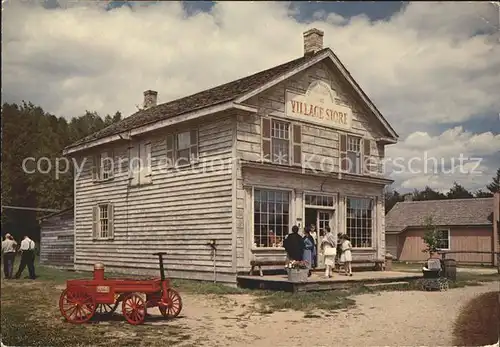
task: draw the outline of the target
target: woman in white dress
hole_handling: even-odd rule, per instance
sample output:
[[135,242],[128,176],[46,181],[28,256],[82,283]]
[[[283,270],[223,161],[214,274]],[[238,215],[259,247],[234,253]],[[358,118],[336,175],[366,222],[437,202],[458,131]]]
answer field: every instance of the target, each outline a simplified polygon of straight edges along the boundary
[[342,253],[340,258],[340,262],[344,264],[345,275],[348,276],[352,276],[352,252],[351,254],[352,245],[349,238],[345,233],[342,237],[342,241],[341,246]]
[[331,232],[330,227],[325,227],[326,233],[321,241],[321,249],[324,257],[325,269],[325,277],[330,278],[332,273],[335,266],[336,250],[337,239],[335,234]]

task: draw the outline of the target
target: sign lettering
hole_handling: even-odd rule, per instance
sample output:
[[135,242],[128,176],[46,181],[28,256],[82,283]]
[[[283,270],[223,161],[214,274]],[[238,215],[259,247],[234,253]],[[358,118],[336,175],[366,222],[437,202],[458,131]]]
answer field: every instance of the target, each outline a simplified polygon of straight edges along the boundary
[[293,118],[297,118],[311,122],[319,123],[323,125],[328,126],[346,129],[350,129],[352,122],[352,110],[345,106],[336,104],[335,99],[335,92],[325,83],[321,81],[314,81],[310,86],[306,93],[302,95],[287,91],[286,98],[286,116]]

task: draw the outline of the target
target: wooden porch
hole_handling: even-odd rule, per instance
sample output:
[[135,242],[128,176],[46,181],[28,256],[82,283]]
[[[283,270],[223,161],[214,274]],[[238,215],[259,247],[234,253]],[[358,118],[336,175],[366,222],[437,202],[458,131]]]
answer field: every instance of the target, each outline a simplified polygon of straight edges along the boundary
[[307,282],[289,282],[286,274],[257,276],[249,275],[238,275],[237,280],[238,286],[242,288],[253,289],[276,290],[280,291],[297,292],[318,291],[347,289],[362,286],[371,286],[387,284],[401,284],[401,282],[412,281],[423,277],[421,273],[414,273],[391,271],[360,271],[355,273],[350,277],[335,272],[331,279],[325,278],[323,272],[315,272],[309,277]]

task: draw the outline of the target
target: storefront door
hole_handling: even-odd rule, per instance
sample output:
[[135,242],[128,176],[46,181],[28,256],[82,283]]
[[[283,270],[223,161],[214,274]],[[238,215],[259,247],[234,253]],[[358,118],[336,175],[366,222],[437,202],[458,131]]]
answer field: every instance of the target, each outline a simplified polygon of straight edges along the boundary
[[316,223],[316,227],[318,231],[318,240],[317,245],[318,249],[317,256],[317,268],[321,269],[325,267],[324,260],[320,253],[320,247],[322,238],[326,233],[326,227],[331,227],[331,222],[333,218],[334,211],[330,210],[317,210]]

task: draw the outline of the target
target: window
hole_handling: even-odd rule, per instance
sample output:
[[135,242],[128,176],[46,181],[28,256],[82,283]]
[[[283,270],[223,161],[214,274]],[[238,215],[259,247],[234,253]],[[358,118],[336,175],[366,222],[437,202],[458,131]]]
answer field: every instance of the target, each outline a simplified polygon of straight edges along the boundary
[[267,118],[262,118],[262,160],[265,161],[285,165],[300,165],[302,162],[301,135],[301,124],[294,124]]
[[189,130],[191,131],[186,131],[175,134],[171,134],[167,136],[167,158],[169,166],[174,167],[183,166],[191,164],[198,159],[198,130]]
[[148,184],[152,182],[151,155],[151,142],[141,142],[130,148],[130,185],[139,185]]
[[333,196],[329,196],[315,195],[306,194],[305,197],[305,205],[314,206],[334,207],[334,198]]
[[289,154],[290,150],[289,147],[290,143],[289,128],[289,124],[283,122],[272,120],[271,134],[272,156],[271,160],[273,163],[284,164],[289,164]]
[[290,201],[289,192],[268,190],[254,189],[254,247],[282,247],[283,238],[289,233],[289,213]]
[[111,179],[113,177],[114,165],[114,160],[113,156],[112,151],[105,151],[93,157],[93,161],[92,174],[94,181],[99,181]]
[[113,222],[114,208],[113,204],[109,203],[105,203],[94,206],[93,211],[93,239],[110,239],[114,237],[114,226]]
[[354,248],[368,248],[372,247],[373,221],[373,199],[355,198],[347,198],[346,218],[347,234],[349,237]]
[[351,136],[347,136],[347,171],[350,173],[361,174],[361,138]]
[[436,232],[437,244],[437,248],[441,250],[449,250],[450,248],[450,233],[448,229],[437,229]]

